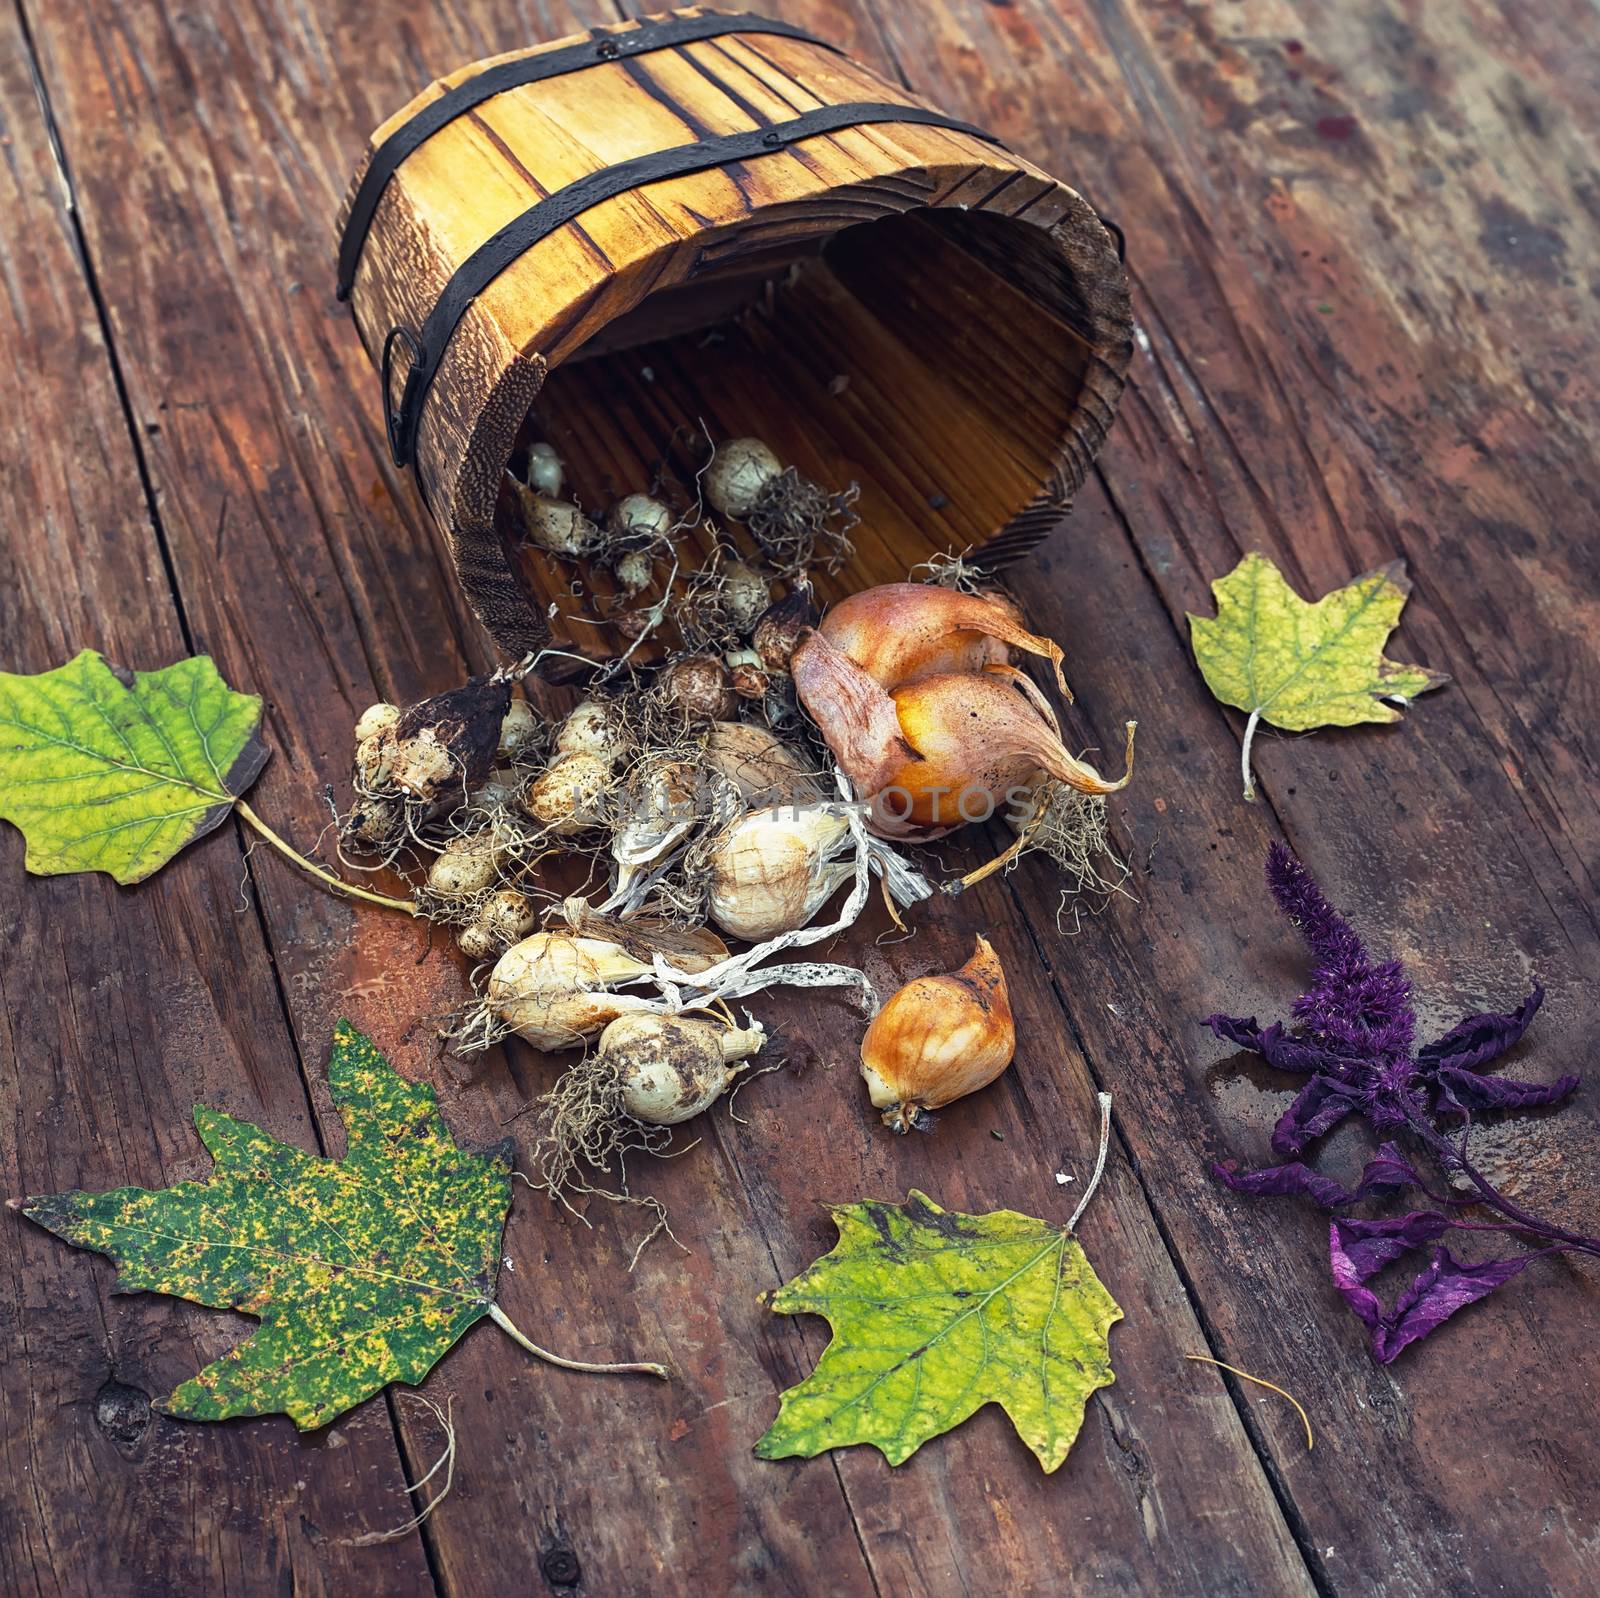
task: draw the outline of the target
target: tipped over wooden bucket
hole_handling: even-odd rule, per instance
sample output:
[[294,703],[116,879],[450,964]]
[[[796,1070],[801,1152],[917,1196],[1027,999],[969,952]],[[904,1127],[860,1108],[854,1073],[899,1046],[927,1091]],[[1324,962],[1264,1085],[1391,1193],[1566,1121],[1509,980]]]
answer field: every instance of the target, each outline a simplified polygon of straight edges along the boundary
[[963,551],[992,571],[1030,551],[1061,517],[1103,438],[1120,394],[1131,345],[1127,287],[1113,235],[1075,190],[790,24],[689,8],[476,63],[434,83],[376,132],[345,209],[340,286],[382,379],[385,416],[396,461],[413,469],[475,610],[498,643],[514,655],[552,643],[602,657],[622,640],[577,618],[605,615],[605,578],[586,575],[512,537],[506,479],[535,439],[548,439],[566,460],[571,487],[591,510],[650,484],[665,463],[690,480],[709,438],[754,434],[820,484],[860,483],[854,559],[834,580],[836,593],[897,579],[934,554]]

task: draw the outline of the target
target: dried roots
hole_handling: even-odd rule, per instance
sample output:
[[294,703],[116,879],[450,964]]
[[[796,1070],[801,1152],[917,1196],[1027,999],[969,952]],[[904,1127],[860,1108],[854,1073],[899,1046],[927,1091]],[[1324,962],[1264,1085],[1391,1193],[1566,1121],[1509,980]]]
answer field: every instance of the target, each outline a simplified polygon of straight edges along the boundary
[[860,519],[853,509],[860,492],[856,484],[832,494],[789,467],[765,483],[745,522],[764,554],[783,578],[796,578],[817,565],[832,575],[854,555],[854,546],[848,535]]
[[[597,1050],[566,1071],[538,1102],[539,1132],[532,1154],[533,1175],[524,1179],[583,1220],[571,1201],[573,1197],[594,1197],[642,1208],[650,1213],[653,1224],[635,1248],[630,1270],[648,1243],[663,1231],[672,1236],[665,1208],[654,1196],[633,1194],[628,1187],[626,1155],[639,1151],[662,1157],[672,1142],[671,1128],[640,1123],[624,1110],[620,1067]],[[595,1181],[614,1169],[616,1186],[606,1186]]]
[[1051,859],[1064,875],[1057,915],[1058,929],[1070,908],[1076,928],[1080,910],[1075,901],[1087,896],[1096,911],[1114,894],[1127,894],[1131,869],[1113,846],[1109,827],[1107,803],[1103,797],[1082,794],[1055,779],[1048,779],[1035,790],[1032,806],[1024,813],[1011,819],[1024,846],[1006,868],[1011,869],[1024,853],[1041,852]]

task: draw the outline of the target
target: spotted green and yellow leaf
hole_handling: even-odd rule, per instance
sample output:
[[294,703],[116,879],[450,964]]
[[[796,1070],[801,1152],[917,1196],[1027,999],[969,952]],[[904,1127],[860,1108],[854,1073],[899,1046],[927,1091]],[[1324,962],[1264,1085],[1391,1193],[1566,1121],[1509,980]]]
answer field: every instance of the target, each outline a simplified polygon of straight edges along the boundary
[[1218,609],[1215,619],[1189,615],[1194,653],[1208,687],[1220,701],[1250,713],[1242,761],[1247,797],[1254,797],[1248,752],[1259,720],[1289,731],[1398,721],[1402,705],[1449,680],[1444,674],[1387,660],[1382,653],[1411,589],[1402,561],[1392,562],[1311,603],[1301,599],[1266,556],[1252,552],[1212,587]]
[[871,1201],[832,1208],[839,1239],[833,1250],[770,1297],[777,1312],[821,1314],[832,1325],[833,1337],[810,1377],[781,1395],[778,1417],[756,1446],[760,1458],[810,1457],[832,1447],[871,1443],[895,1466],[928,1440],[955,1427],[987,1403],[999,1404],[1047,1472],[1060,1467],[1077,1436],[1089,1395],[1112,1382],[1108,1333],[1122,1312],[1101,1283],[1076,1239],[1059,1227],[1010,1210],[975,1216],[946,1211],[914,1189],[903,1205]]
[[26,836],[26,868],[38,875],[100,870],[129,885],[153,874],[187,844],[215,828],[260,772],[269,751],[257,735],[262,713],[261,698],[231,691],[208,656],[190,658],[153,672],[130,674],[114,669],[97,652],[85,650],[63,666],[33,676],[0,672],[0,818],[13,822]]
[[256,1332],[180,1387],[159,1407],[176,1417],[209,1420],[282,1411],[304,1430],[321,1426],[393,1382],[418,1383],[466,1330],[493,1306],[503,1228],[511,1200],[509,1146],[481,1155],[459,1150],[438,1113],[433,1089],[404,1081],[363,1034],[341,1021],[335,1031],[328,1085],[346,1127],[348,1148],[342,1161],[321,1158],[280,1142],[249,1123],[197,1106],[195,1124],[216,1165],[208,1179],[157,1190],[126,1188],[99,1194],[72,1192],[21,1201],[22,1213],[69,1242],[110,1256],[119,1267],[117,1290],[162,1292],[260,1318]]

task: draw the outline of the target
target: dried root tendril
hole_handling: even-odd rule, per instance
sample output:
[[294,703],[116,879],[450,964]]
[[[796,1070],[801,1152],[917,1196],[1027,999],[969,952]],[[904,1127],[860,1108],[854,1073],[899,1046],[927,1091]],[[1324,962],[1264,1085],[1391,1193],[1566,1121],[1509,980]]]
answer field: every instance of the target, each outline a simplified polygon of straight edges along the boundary
[[1127,885],[1133,872],[1112,843],[1106,798],[1082,794],[1055,779],[1047,779],[1035,792],[1035,802],[1028,815],[1015,821],[1023,846],[1004,868],[1009,872],[1026,853],[1044,853],[1065,876],[1057,913],[1058,929],[1063,930],[1063,918],[1071,911],[1075,924],[1080,914],[1079,900],[1086,900],[1096,913],[1115,895],[1133,897]]
[[[633,1194],[627,1185],[626,1156],[635,1151],[661,1156],[669,1152],[673,1129],[639,1122],[625,1112],[618,1065],[597,1051],[566,1071],[538,1102],[540,1132],[532,1153],[533,1176],[518,1173],[529,1186],[548,1195],[588,1226],[588,1219],[572,1202],[573,1197],[593,1197],[646,1210],[653,1219],[649,1230],[636,1246],[629,1267],[630,1272],[647,1245],[664,1232],[680,1249],[684,1247],[672,1232],[665,1207],[654,1196]],[[597,1184],[595,1178],[615,1168],[615,1187]]]
[[860,490],[854,483],[841,492],[828,492],[790,466],[764,484],[745,522],[762,551],[782,577],[794,579],[816,565],[832,575],[854,556],[855,550],[849,534],[860,520],[854,509]]
[[[434,1464],[421,1478],[402,1489],[421,1503],[421,1508],[405,1523],[380,1531],[369,1532],[349,1540],[351,1546],[362,1547],[373,1546],[406,1537],[422,1526],[452,1490],[457,1454],[457,1436],[453,1421],[453,1397],[448,1398],[442,1410],[433,1400],[419,1392],[404,1392],[395,1394],[395,1401],[406,1398],[423,1405],[444,1430],[444,1448]],[[420,1497],[421,1491],[442,1469],[445,1473],[442,1485],[424,1502]]]
[[718,537],[704,563],[689,575],[673,608],[673,619],[684,647],[689,651],[724,650],[740,642],[742,634],[730,602],[727,568],[740,558],[738,550]]
[[971,594],[981,594],[990,579],[982,566],[970,559],[971,545],[959,552],[940,552],[912,567],[908,574],[908,580],[947,588]]
[[514,1029],[501,1018],[483,998],[471,1001],[445,1018],[440,1027],[439,1036],[456,1054],[465,1056],[484,1052],[513,1035]]

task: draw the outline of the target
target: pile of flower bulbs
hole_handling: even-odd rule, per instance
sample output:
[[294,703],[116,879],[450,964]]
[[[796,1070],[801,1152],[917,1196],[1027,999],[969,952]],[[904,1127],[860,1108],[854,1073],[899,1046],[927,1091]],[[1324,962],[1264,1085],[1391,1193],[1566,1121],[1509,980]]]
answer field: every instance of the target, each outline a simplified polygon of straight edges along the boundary
[[[535,444],[516,494],[523,537],[550,554],[610,570],[621,606],[655,585],[661,564],[673,562],[663,599],[631,611],[634,637],[667,621],[682,647],[652,671],[619,661],[599,672],[585,699],[550,718],[516,690],[536,659],[407,708],[375,704],[356,723],[355,805],[342,822],[344,846],[420,875],[419,911],[452,927],[480,992],[453,1035],[465,1052],[514,1033],[546,1052],[583,1051],[546,1098],[542,1169],[552,1193],[586,1190],[583,1172],[630,1148],[659,1148],[661,1131],[707,1108],[761,1052],[765,1029],[731,1004],[775,985],[847,987],[873,1020],[861,1049],[871,1100],[896,1131],[926,1125],[928,1112],[989,1082],[1009,1063],[1015,1039],[998,959],[985,940],[962,970],[909,983],[884,1009],[860,969],[807,959],[802,951],[854,924],[877,877],[897,915],[933,892],[896,846],[941,837],[1010,800],[1020,848],[1065,802],[1118,789],[1066,749],[1053,707],[1013,662],[1021,654],[1047,659],[1064,694],[1060,648],[1025,629],[1016,608],[1002,597],[925,583],[892,584],[851,597],[818,620],[805,578],[808,566],[839,557],[849,495],[827,495],[750,439],[719,445],[699,482],[714,511],[745,526],[756,546],[749,559],[715,536],[710,557],[678,585],[678,535],[699,521],[646,494],[628,494],[598,523],[562,495],[564,467],[548,444]],[[550,888],[552,857],[585,861],[590,883],[582,894]]]

